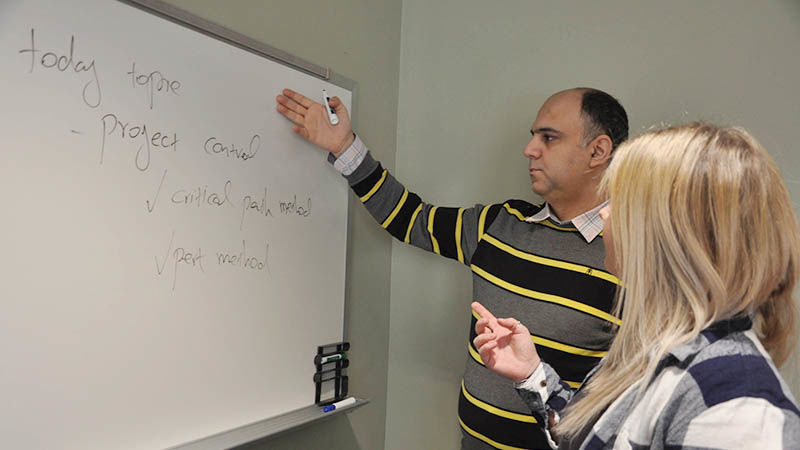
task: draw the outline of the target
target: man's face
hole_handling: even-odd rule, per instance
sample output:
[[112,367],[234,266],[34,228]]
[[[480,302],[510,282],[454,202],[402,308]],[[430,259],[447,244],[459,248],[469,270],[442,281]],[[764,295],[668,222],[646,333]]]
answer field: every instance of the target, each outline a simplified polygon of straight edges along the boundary
[[584,182],[583,176],[588,171],[591,154],[590,149],[583,145],[583,121],[581,117],[581,105],[582,91],[564,91],[556,94],[547,100],[541,108],[531,129],[532,138],[525,148],[523,153],[529,160],[529,170],[532,183],[532,190],[548,202],[569,200],[580,189]]

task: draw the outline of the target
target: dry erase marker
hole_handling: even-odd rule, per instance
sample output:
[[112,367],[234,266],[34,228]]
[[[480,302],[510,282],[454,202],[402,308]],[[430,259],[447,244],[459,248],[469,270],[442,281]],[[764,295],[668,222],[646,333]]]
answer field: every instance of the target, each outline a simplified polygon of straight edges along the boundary
[[330,123],[333,125],[338,125],[339,121],[338,117],[333,108],[329,105],[330,97],[325,89],[322,89],[323,98],[325,107],[328,114]]
[[322,412],[329,412],[342,407],[354,404],[356,403],[356,399],[353,397],[348,397],[348,398],[324,407]]

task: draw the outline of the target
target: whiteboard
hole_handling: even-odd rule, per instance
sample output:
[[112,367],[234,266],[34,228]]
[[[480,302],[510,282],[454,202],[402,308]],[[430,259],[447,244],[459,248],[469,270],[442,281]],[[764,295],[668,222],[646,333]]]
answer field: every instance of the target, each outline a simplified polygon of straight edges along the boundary
[[324,88],[351,107],[352,92],[123,3],[105,0],[4,0],[0,5],[0,51],[2,55],[0,181],[3,208],[0,268],[0,398],[0,447],[20,449],[149,449],[170,447],[313,404],[313,359],[317,345],[343,340],[348,187],[325,160],[326,155],[292,133],[288,122],[275,111],[275,96],[286,86],[313,96]]

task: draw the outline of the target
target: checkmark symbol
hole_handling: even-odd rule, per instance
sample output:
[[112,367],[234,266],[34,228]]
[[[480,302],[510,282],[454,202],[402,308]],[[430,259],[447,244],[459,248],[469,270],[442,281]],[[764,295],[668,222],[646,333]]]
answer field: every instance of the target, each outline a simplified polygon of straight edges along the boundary
[[173,231],[172,234],[170,241],[169,246],[166,253],[163,264],[159,264],[157,256],[153,258],[155,258],[157,269],[158,275],[162,274],[169,256],[170,252],[171,252],[174,239],[175,231]]
[[163,174],[158,188],[154,198],[153,197],[152,207],[149,200],[146,200],[146,206],[149,213],[152,213],[155,207],[156,202],[158,198],[165,179],[167,172],[166,168]]

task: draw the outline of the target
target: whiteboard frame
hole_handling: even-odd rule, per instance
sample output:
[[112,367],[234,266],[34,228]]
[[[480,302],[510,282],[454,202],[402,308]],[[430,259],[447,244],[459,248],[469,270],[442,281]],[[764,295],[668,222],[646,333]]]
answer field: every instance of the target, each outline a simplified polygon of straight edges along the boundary
[[299,428],[346,414],[354,409],[369,403],[369,400],[357,399],[355,404],[346,406],[324,414],[319,406],[314,405],[306,407],[268,419],[257,422],[204,438],[167,449],[168,450],[214,450],[235,448],[248,444],[254,444],[277,436],[285,432],[294,430]]
[[[328,67],[323,67],[200,17],[161,0],[116,0],[121,3],[144,11],[220,41],[328,82],[351,92],[350,118],[354,129],[356,124],[358,86],[357,82],[334,72]],[[357,399],[356,404],[328,413],[322,413],[321,408],[315,405],[302,408],[226,431],[205,437],[170,448],[170,450],[214,450],[222,448],[232,448],[274,437],[280,434],[323,420],[342,415],[368,403],[369,399]],[[347,297],[349,277],[345,266],[345,298],[342,337],[347,340],[348,310],[349,304]],[[346,242],[349,243],[351,233],[350,220],[353,208],[353,198],[348,194],[346,218]],[[346,245],[346,255],[350,254],[350,246]],[[310,383],[309,391],[314,390]],[[310,364],[313,355],[309,355]]]

